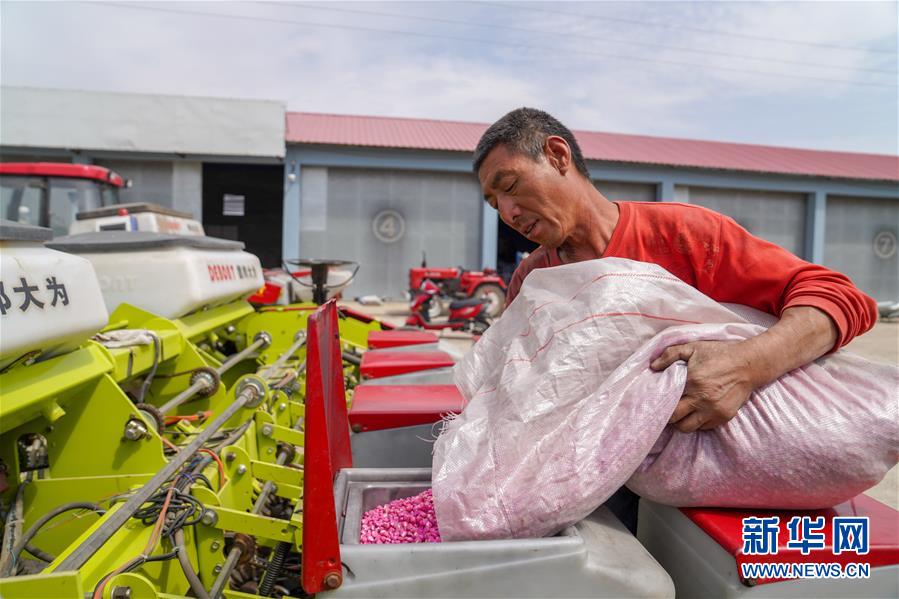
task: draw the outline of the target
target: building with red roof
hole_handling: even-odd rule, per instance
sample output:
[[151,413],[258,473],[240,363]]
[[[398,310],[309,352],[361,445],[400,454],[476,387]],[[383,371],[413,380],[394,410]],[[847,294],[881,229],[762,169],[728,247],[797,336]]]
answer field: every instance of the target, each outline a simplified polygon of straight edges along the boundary
[[[471,154],[488,124],[437,120],[287,112],[286,118],[287,170],[298,182],[285,188],[284,251],[304,255],[318,251],[353,259],[367,259],[371,265],[358,283],[361,291],[395,295],[405,280],[405,271],[427,253],[429,263],[470,267],[495,266],[508,275],[523,252],[532,249],[529,243],[499,221],[495,212],[484,203],[471,168]],[[852,276],[861,287],[879,299],[899,299],[899,264],[895,250],[899,224],[899,156],[826,151],[576,130],[575,134],[599,190],[610,199],[626,201],[676,201],[700,204],[731,216],[751,232],[776,243],[806,259],[828,265]],[[380,225],[403,235],[388,243],[374,233]],[[355,215],[349,230],[346,225],[349,214]]]
[[[288,112],[281,102],[13,88],[0,88],[3,127],[0,131],[0,161],[50,160],[107,166],[131,180],[134,186],[122,192],[122,201],[152,201],[195,214],[210,235],[241,240],[270,267],[294,257],[334,257],[358,261],[363,266],[349,293],[400,296],[407,286],[407,270],[427,256],[428,264],[477,268],[491,265],[508,275],[530,244],[500,222],[495,211],[485,204],[471,166],[472,152],[488,124],[442,120]],[[579,130],[575,132],[598,190],[611,199],[625,201],[674,201],[700,204],[731,216],[751,232],[780,245],[802,257],[849,274],[860,287],[879,300],[899,300],[899,156],[826,151]],[[224,196],[230,197],[232,209],[224,210]],[[233,205],[242,205],[242,215],[234,214]]]
[[[744,144],[575,130],[574,134],[586,159],[599,162],[738,172],[817,177],[839,179],[899,182],[899,156],[824,151]],[[479,139],[489,124],[437,120],[306,113],[287,113],[286,140],[288,144],[304,144],[440,151],[473,152]]]

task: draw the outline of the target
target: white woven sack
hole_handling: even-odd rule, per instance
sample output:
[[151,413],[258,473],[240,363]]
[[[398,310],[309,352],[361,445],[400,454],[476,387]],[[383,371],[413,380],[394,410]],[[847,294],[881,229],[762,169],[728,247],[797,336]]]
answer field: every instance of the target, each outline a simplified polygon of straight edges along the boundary
[[455,368],[455,382],[469,403],[462,414],[448,422],[435,445],[432,482],[435,508],[443,540],[537,537],[552,534],[585,517],[625,483],[642,496],[673,505],[809,508],[827,507],[854,496],[877,483],[899,459],[899,369],[838,352],[795,371],[756,391],[732,421],[714,430],[685,434],[666,426],[686,381],[686,368],[681,362],[658,374],[648,364],[668,346],[694,340],[742,340],[765,330],[743,318],[753,310],[725,308],[657,266],[620,259],[602,259],[531,272],[518,298]]

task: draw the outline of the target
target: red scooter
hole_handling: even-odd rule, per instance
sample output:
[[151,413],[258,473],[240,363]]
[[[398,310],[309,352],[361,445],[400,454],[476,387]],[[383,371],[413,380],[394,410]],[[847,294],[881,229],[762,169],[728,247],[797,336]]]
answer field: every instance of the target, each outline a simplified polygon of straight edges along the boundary
[[413,291],[412,302],[410,307],[411,313],[406,322],[406,326],[415,326],[430,330],[446,329],[467,331],[480,335],[489,327],[490,323],[488,319],[486,307],[489,301],[485,298],[476,298],[451,302],[449,306],[449,315],[446,320],[432,321],[430,315],[431,303],[441,292],[440,288],[432,281],[424,279],[418,289]]
[[415,290],[419,288],[423,280],[429,279],[440,288],[440,296],[435,299],[431,307],[431,316],[437,316],[445,309],[443,300],[474,298],[486,298],[488,302],[486,307],[487,315],[492,318],[500,317],[505,307],[506,282],[492,269],[486,268],[482,271],[469,271],[462,268],[438,268],[428,267],[423,253],[421,266],[409,269],[409,290]]

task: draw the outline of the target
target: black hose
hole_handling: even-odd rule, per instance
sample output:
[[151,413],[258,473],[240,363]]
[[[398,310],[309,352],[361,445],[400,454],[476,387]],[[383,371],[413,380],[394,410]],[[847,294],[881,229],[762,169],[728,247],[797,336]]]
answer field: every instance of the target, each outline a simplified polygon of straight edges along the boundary
[[[179,563],[186,578],[193,592],[198,599],[211,599],[209,594],[193,567],[186,552],[183,530],[179,528],[173,534],[173,539]],[[249,427],[254,421],[250,420],[229,435],[214,449],[220,451],[223,447],[233,444]],[[196,475],[202,472],[213,460],[210,456],[206,455],[190,470]],[[181,483],[184,490],[189,485]],[[189,483],[189,478],[183,481]]]
[[361,365],[361,357],[352,352],[346,351],[342,351],[342,358],[351,364],[357,366]]
[[32,474],[30,471],[25,479],[18,487],[13,504],[10,507],[4,527],[4,533],[2,539],[2,547],[0,547],[0,578],[10,576],[14,571],[16,556],[15,548],[17,535],[21,533],[23,517],[23,508],[24,490],[26,485],[31,482]]
[[186,579],[187,579],[191,589],[198,599],[210,599],[210,595],[206,590],[188,558],[185,545],[183,529],[179,529],[174,532],[173,538],[178,559]]
[[51,520],[57,516],[68,511],[84,509],[93,511],[102,515],[106,512],[99,505],[88,502],[71,502],[56,507],[45,514],[34,523],[22,537],[17,544],[13,552],[14,560],[18,558],[23,549],[42,560],[49,563],[55,560],[54,556],[34,547],[30,546],[30,542],[39,531],[44,526]]
[[139,390],[137,400],[135,403],[142,403],[155,375],[162,356],[160,341],[159,337],[154,333],[148,331],[150,334],[153,342],[154,352],[154,360],[150,371],[145,378]]
[[258,595],[265,597],[270,596],[277,580],[280,576],[283,570],[284,564],[290,549],[290,543],[285,541],[280,541],[276,547],[260,585]]
[[38,559],[47,563],[52,563],[56,558],[56,556],[42,550],[29,543],[29,544],[24,545],[24,549],[30,554]]

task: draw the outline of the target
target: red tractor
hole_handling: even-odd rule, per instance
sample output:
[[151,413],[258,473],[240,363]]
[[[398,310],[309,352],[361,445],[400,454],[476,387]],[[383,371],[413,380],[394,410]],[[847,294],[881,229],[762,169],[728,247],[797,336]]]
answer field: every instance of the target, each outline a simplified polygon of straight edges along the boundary
[[489,317],[495,318],[501,315],[505,307],[505,298],[507,286],[505,282],[494,269],[486,268],[482,271],[469,271],[461,267],[455,268],[438,268],[428,267],[424,256],[420,267],[409,269],[409,290],[414,295],[421,287],[423,281],[427,279],[435,283],[440,289],[445,302],[435,302],[441,309],[438,314],[444,310],[442,304],[456,299],[481,298],[487,300],[486,312]]
[[110,170],[99,166],[62,163],[2,163],[0,167],[0,217],[17,222],[52,228],[56,235],[67,235],[76,214],[119,204],[119,190],[127,184],[122,177]]

